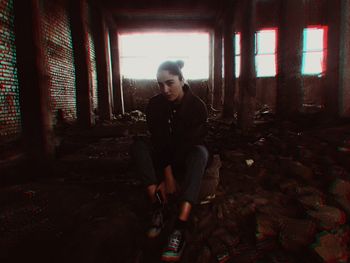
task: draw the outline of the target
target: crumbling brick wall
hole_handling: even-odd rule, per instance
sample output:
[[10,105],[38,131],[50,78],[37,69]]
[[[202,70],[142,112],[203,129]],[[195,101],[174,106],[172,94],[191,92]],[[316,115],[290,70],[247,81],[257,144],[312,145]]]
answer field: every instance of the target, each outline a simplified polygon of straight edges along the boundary
[[13,0],[0,0],[0,136],[12,135],[20,133],[21,129],[21,120],[19,102],[19,91],[17,75],[15,39],[14,28],[14,17]]
[[93,40],[92,28],[91,19],[91,10],[90,6],[87,5],[88,11],[88,19],[87,23],[88,27],[88,37],[90,53],[90,67],[91,65],[90,72],[92,80],[92,91],[93,109],[97,111],[98,105],[98,95],[97,80],[96,61],[95,46]]
[[72,38],[69,19],[68,5],[68,1],[62,0],[57,1],[43,0],[41,2],[43,40],[45,47],[45,58],[48,70],[50,102],[51,110],[54,117],[57,113],[57,110],[62,110],[65,118],[71,120],[76,119],[76,92],[75,73]]

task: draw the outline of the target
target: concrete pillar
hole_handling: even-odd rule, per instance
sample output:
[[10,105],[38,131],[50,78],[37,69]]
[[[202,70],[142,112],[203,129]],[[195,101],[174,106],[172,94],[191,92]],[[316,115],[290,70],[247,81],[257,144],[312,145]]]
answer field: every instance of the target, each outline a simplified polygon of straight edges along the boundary
[[214,32],[210,32],[209,37],[209,70],[208,83],[207,94],[205,98],[205,102],[210,108],[211,110],[213,107],[213,103],[214,75]]
[[91,127],[94,123],[93,106],[91,65],[90,56],[90,48],[88,40],[88,31],[87,26],[88,16],[87,12],[88,12],[86,0],[77,0],[75,1],[71,1],[70,14],[72,37],[74,52],[74,59],[76,76],[77,112],[78,124],[82,127]]
[[97,76],[98,86],[98,103],[99,107],[98,112],[100,120],[111,120],[112,116],[112,82],[111,78],[112,74],[110,65],[109,32],[106,23],[104,19],[102,10],[96,5],[92,5],[92,15],[93,35],[95,45],[96,63]]
[[45,64],[42,36],[41,33],[41,14],[39,8],[39,0],[28,0],[26,1],[14,0],[16,46],[19,88],[20,88],[20,103],[22,126],[22,137],[28,159],[34,161],[30,163],[43,163],[53,157],[54,151],[54,147],[52,135],[52,118],[49,106],[49,98],[48,75]]
[[214,109],[221,109],[223,104],[222,97],[222,44],[222,27],[220,26],[216,26],[214,33],[214,48],[213,52],[214,58],[214,64],[213,68],[214,74],[213,97],[213,105]]
[[302,78],[301,73],[302,61],[303,37],[304,15],[303,0],[280,0],[280,12],[278,37],[277,54],[278,61],[277,66],[277,102],[276,111],[278,119],[286,119],[296,114],[301,107],[302,101]]
[[242,5],[244,14],[243,18],[241,34],[241,72],[239,82],[239,100],[238,123],[239,128],[244,132],[248,130],[253,127],[254,122],[256,93],[256,84],[255,61],[255,56],[254,52],[255,48],[255,15],[256,5],[255,0],[246,0]]
[[340,28],[341,6],[341,0],[327,0],[327,6],[326,10],[328,29],[328,37],[327,46],[328,50],[327,55],[326,78],[325,95],[325,104],[327,116],[331,119],[335,118],[339,116],[339,111],[340,80],[339,64],[340,58],[339,56],[340,52]]
[[234,45],[233,36],[234,36],[232,19],[229,16],[233,16],[230,14],[227,19],[225,19],[224,32],[224,94],[223,113],[222,117],[233,117],[234,113],[234,97],[235,91],[234,70],[234,61],[235,59],[233,45]]
[[110,33],[111,45],[111,53],[112,69],[113,77],[112,75],[113,82],[113,86],[114,108],[114,113],[117,114],[124,114],[125,111],[124,106],[123,92],[122,87],[120,69],[119,50],[118,35],[116,30],[115,29],[111,29]]
[[341,3],[341,34],[340,63],[340,85],[341,109],[340,107],[342,117],[350,117],[350,74],[347,73],[350,72],[350,11],[350,0],[342,0]]

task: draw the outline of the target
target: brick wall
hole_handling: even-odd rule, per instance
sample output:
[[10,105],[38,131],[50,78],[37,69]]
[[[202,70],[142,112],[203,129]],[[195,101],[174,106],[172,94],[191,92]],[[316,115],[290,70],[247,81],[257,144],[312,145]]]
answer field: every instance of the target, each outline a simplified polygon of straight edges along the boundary
[[42,20],[43,30],[43,39],[45,46],[45,57],[48,69],[48,73],[50,94],[50,103],[53,115],[54,117],[59,109],[63,111],[65,118],[71,120],[76,119],[76,96],[75,75],[75,71],[73,53],[72,39],[69,20],[68,7],[68,1],[61,0],[57,1],[46,0],[42,0],[41,3],[43,22]]
[[21,122],[19,102],[19,90],[17,76],[16,59],[16,55],[14,29],[13,0],[0,0],[0,136],[6,136],[20,133],[21,129]]
[[95,110],[97,110],[98,106],[98,97],[97,80],[96,61],[95,48],[93,40],[92,32],[91,17],[91,8],[87,6],[88,10],[88,22],[87,20],[88,26],[88,34],[90,50],[90,56],[91,66],[90,71],[92,78],[92,90],[93,108]]

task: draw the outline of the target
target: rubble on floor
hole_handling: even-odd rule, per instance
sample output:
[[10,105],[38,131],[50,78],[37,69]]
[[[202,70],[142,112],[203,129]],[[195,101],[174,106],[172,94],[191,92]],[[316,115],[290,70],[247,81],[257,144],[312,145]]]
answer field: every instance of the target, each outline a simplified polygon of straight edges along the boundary
[[[350,200],[349,151],[342,150],[349,147],[350,125],[306,129],[292,123],[273,123],[268,109],[263,109],[257,116],[265,116],[269,121],[259,123],[251,134],[242,134],[230,120],[210,119],[208,144],[218,158],[211,177],[206,178],[207,192],[215,192],[215,197],[195,207],[191,219],[187,245],[181,262],[270,262],[349,262],[350,246]],[[100,262],[159,262],[161,246],[165,241],[167,230],[157,239],[149,240],[144,235],[147,224],[148,205],[139,181],[132,171],[128,149],[134,135],[147,133],[144,116],[138,111],[118,118],[110,123],[103,123],[94,129],[81,133],[67,129],[62,133],[57,146],[57,160],[50,176],[29,183],[5,186],[0,189],[0,262],[7,262]],[[220,168],[220,177],[214,174]]]

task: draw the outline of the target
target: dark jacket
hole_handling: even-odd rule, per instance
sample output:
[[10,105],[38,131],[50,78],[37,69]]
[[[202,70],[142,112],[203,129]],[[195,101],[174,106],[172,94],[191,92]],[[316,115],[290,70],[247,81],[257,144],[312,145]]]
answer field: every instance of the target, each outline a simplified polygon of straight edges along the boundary
[[190,88],[185,83],[184,90],[184,96],[180,104],[176,104],[167,100],[161,93],[151,98],[146,109],[147,122],[149,130],[151,134],[151,139],[153,146],[157,163],[163,168],[168,165],[173,165],[179,162],[183,159],[190,148],[194,145],[205,145],[204,141],[207,134],[207,119],[208,115],[206,106],[202,100],[193,94]]

